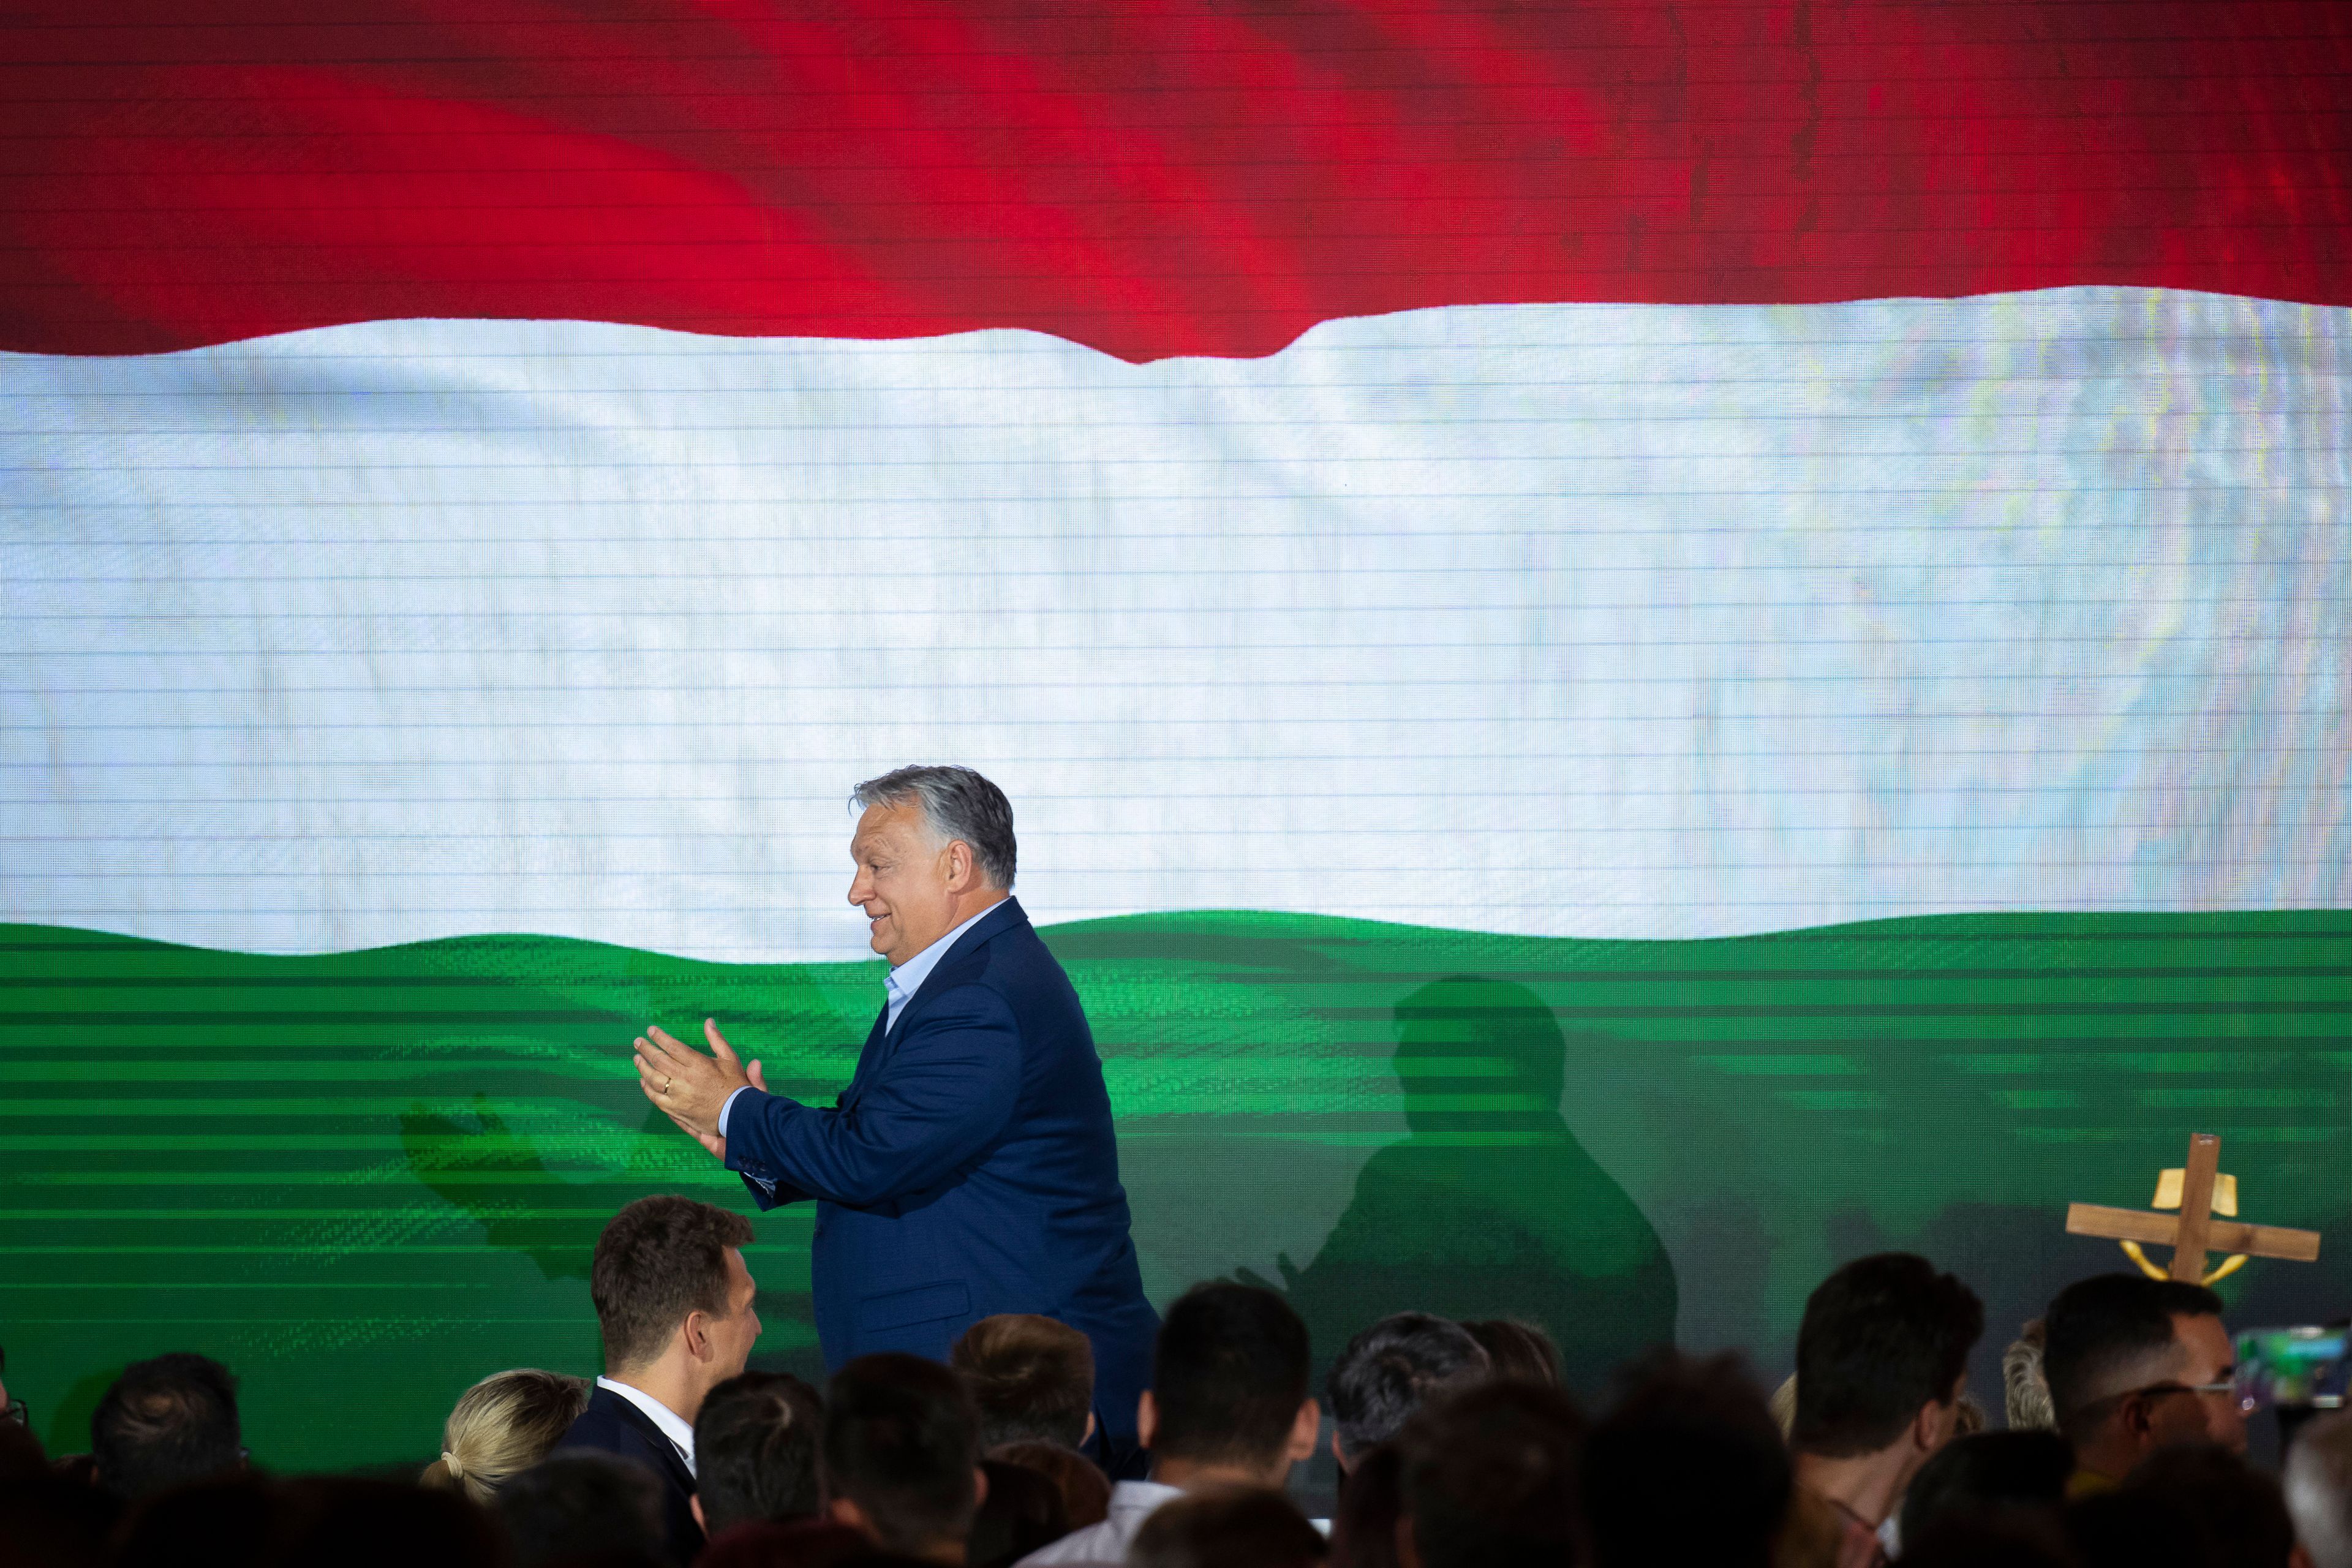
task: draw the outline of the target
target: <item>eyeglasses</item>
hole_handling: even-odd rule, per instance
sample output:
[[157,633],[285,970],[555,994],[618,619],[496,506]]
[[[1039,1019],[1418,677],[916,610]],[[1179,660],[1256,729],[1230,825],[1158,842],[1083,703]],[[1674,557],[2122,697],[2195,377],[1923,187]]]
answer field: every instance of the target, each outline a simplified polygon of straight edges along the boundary
[[2229,1396],[2243,1414],[2251,1414],[2260,1406],[2260,1401],[2242,1389],[2234,1376],[2201,1384],[2188,1384],[2175,1381],[2160,1382],[2115,1396],[2118,1400],[2135,1395],[2153,1397],[2169,1394],[2189,1394],[2200,1395]]
[[2148,1399],[2177,1394],[2230,1397],[2242,1414],[2251,1414],[2261,1407],[2262,1401],[2242,1388],[2234,1374],[2230,1378],[2200,1384],[2192,1384],[2168,1380],[2122,1391],[2093,1400],[2079,1407],[2076,1415],[2084,1415],[2100,1407],[2116,1405],[2135,1397]]

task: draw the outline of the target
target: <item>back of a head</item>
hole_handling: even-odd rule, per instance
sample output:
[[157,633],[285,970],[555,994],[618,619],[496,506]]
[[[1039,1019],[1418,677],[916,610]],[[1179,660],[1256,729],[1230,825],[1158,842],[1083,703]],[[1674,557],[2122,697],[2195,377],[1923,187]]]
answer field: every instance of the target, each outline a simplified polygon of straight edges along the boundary
[[890,1551],[915,1552],[968,1536],[977,1504],[975,1473],[980,1458],[977,1411],[959,1374],[940,1363],[905,1353],[885,1352],[855,1359],[835,1374],[826,1392],[822,1454],[829,1495],[854,1502],[869,1521],[880,1543]]
[[2150,1279],[2141,1275],[2117,1273],[2090,1278],[2068,1286],[2053,1300],[2043,1319],[2042,1370],[2060,1432],[2078,1442],[2095,1428],[2109,1398],[2162,1376],[2177,1353],[2176,1316],[2220,1316],[2222,1303],[2211,1290],[2185,1282]]
[[607,1224],[598,1240],[591,1263],[590,1292],[600,1326],[607,1371],[640,1366],[656,1359],[689,1313],[698,1310],[717,1319],[728,1316],[730,1273],[725,1251],[749,1246],[754,1237],[750,1222],[740,1214],[676,1194],[654,1194],[625,1205]]
[[695,1561],[694,1568],[832,1568],[855,1563],[869,1568],[877,1555],[873,1542],[864,1532],[828,1519],[815,1518],[783,1521],[755,1521],[740,1525],[720,1537],[714,1537]]
[[84,1568],[105,1560],[109,1521],[101,1500],[88,1488],[56,1474],[0,1476],[0,1559],[13,1568]]
[[1154,1454],[1198,1462],[1266,1467],[1279,1461],[1300,1410],[1308,1397],[1309,1342],[1305,1323],[1280,1295],[1262,1288],[1221,1281],[1194,1286],[1169,1308],[1156,1341],[1151,1392],[1158,1420],[1152,1444]]
[[1995,1521],[1946,1521],[1925,1538],[1915,1542],[1906,1535],[1901,1568],[2079,1568],[2078,1561],[2060,1520],[2054,1516],[2017,1516]]
[[1280,1492],[1259,1489],[1211,1489],[1190,1493],[1162,1504],[1143,1521],[1129,1547],[1128,1568],[1313,1568],[1325,1561],[1328,1548],[1323,1537]]
[[1519,1319],[1497,1319],[1465,1322],[1462,1325],[1488,1354],[1493,1377],[1559,1386],[1562,1380],[1562,1356],[1558,1345],[1540,1326]]
[[2064,1518],[2068,1537],[2082,1568],[2213,1568],[2195,1521],[2185,1510],[2170,1499],[2109,1490],[2082,1498],[2068,1506]]
[[662,1482],[653,1470],[600,1449],[559,1449],[535,1466],[510,1478],[498,1491],[493,1505],[512,1542],[516,1568],[544,1568],[572,1563],[658,1564],[665,1557]]
[[425,1486],[439,1489],[461,1489],[476,1502],[487,1502],[508,1479],[544,1459],[587,1405],[591,1385],[585,1379],[536,1369],[518,1369],[496,1373],[475,1384],[460,1397],[445,1425],[442,1456],[419,1478]]
[[2071,1445],[2056,1434],[2040,1429],[1980,1433],[1955,1439],[1928,1459],[1911,1481],[1901,1505],[1901,1539],[1907,1542],[1921,1540],[1948,1521],[1996,1521],[2014,1513],[2054,1512],[2063,1505],[2067,1485],[2075,1467]]
[[158,1493],[130,1511],[116,1532],[111,1568],[253,1568],[274,1550],[283,1510],[280,1490],[259,1476],[239,1472]]
[[814,1388],[801,1379],[782,1373],[753,1371],[719,1383],[708,1393],[694,1422],[697,1490],[707,1531],[712,1536],[750,1519],[781,1521],[816,1514],[820,1506],[818,1458],[824,1417],[823,1400]]
[[1896,1441],[1925,1405],[1950,1401],[1984,1323],[1981,1303],[1969,1286],[1914,1254],[1888,1253],[1858,1258],[1832,1272],[1809,1298],[1799,1332],[1796,1366],[1797,1401],[1790,1444],[1799,1452],[1827,1458],[1853,1458],[1881,1451]]
[[2284,1497],[2297,1537],[2315,1568],[2352,1568],[2352,1413],[2340,1412],[2310,1419],[2296,1435],[2287,1456],[2284,1475]]
[[1102,1521],[1107,1516],[1111,1485],[1104,1471],[1078,1452],[1063,1445],[1031,1439],[1003,1444],[988,1450],[988,1458],[1024,1466],[1048,1479],[1061,1496],[1068,1529],[1076,1531]]
[[1686,1563],[1711,1568],[1765,1568],[1792,1485],[1789,1455],[1763,1395],[1735,1355],[1696,1361],[1661,1352],[1637,1363],[1623,1375],[1620,1399],[1586,1438],[1581,1485],[1594,1560],[1602,1568]]
[[2119,1490],[2127,1498],[2162,1500],[2189,1518],[2212,1568],[2284,1568],[2296,1538],[2278,1483],[2219,1445],[2189,1442],[2158,1449],[2135,1468]]
[[1402,1511],[1402,1455],[1395,1443],[1379,1444],[1357,1456],[1341,1486],[1332,1523],[1331,1561],[1335,1568],[1398,1568],[1396,1529]]
[[981,1415],[983,1447],[992,1447],[1013,1441],[1044,1439],[1076,1448],[1087,1439],[1096,1373],[1091,1345],[1084,1332],[1049,1318],[1030,1314],[999,1314],[972,1323],[950,1350],[950,1363],[964,1376]]
[[298,1479],[285,1484],[280,1547],[271,1556],[270,1568],[505,1568],[507,1541],[480,1506],[456,1493],[391,1481],[323,1477]]
[[1036,1470],[1009,1459],[984,1458],[980,1462],[988,1485],[968,1536],[966,1559],[971,1568],[1005,1568],[1067,1534],[1071,1529],[1060,1489],[1052,1479]]
[[1402,1506],[1423,1568],[1562,1568],[1585,1558],[1580,1471],[1586,1424],[1565,1392],[1529,1384],[1488,1382],[1426,1405],[1408,1423],[1397,1440],[1402,1458]]
[[134,1500],[182,1484],[234,1471],[244,1462],[234,1377],[217,1362],[192,1352],[173,1352],[130,1365],[107,1392],[91,1416],[91,1450],[101,1485],[118,1500]]
[[1394,1436],[1415,1411],[1432,1398],[1487,1377],[1492,1367],[1489,1353],[1465,1326],[1450,1320],[1421,1312],[1402,1312],[1381,1320],[1352,1337],[1333,1363],[1327,1383],[1327,1394],[1341,1451],[1349,1458]]
[[2057,1421],[2044,1372],[2045,1324],[2037,1318],[2024,1324],[2017,1339],[2005,1349],[2001,1361],[2005,1420],[2008,1430],[2056,1430]]

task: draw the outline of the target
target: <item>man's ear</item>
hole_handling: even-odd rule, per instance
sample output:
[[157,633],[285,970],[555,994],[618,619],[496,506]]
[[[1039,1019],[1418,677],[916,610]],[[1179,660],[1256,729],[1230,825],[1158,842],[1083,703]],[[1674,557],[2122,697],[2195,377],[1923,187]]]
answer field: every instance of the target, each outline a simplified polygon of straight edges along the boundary
[[707,1536],[709,1532],[708,1522],[698,1494],[689,1494],[689,1507],[698,1527],[701,1528]]
[[1335,1423],[1329,1441],[1330,1453],[1340,1472],[1344,1475],[1349,1470],[1350,1467],[1341,1447],[1339,1436]]
[[1933,1452],[1939,1445],[1957,1414],[1956,1405],[1929,1400],[1915,1414],[1910,1434],[1915,1446],[1923,1452]]
[[1147,1389],[1140,1394],[1138,1404],[1138,1440],[1140,1447],[1148,1450],[1153,1447],[1156,1438],[1158,1423],[1156,1404],[1152,1392]]
[[689,1357],[698,1361],[709,1359],[712,1351],[710,1341],[709,1315],[697,1308],[689,1312],[678,1330],[679,1336]]
[[1098,1424],[1095,1415],[1090,1408],[1087,1413],[1086,1431],[1081,1440],[1081,1447],[1095,1436]]
[[1286,1457],[1294,1464],[1307,1461],[1312,1458],[1320,1434],[1321,1414],[1318,1403],[1310,1395],[1302,1405],[1295,1417]]
[[989,1482],[984,1468],[976,1466],[973,1470],[974,1492],[974,1507],[978,1508],[985,1505],[989,1493]]

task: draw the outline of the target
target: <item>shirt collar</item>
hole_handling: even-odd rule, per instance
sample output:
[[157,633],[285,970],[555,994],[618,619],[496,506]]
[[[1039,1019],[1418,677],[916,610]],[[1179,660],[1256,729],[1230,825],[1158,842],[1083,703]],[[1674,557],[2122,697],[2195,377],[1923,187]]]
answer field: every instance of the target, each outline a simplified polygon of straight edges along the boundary
[[648,1417],[678,1451],[690,1476],[696,1473],[694,1436],[692,1426],[645,1391],[604,1376],[598,1376],[595,1387],[608,1390],[628,1401]]
[[901,1005],[911,997],[957,940],[981,920],[994,912],[1010,900],[1001,900],[956,926],[917,954],[891,969],[886,978],[886,989],[893,1001]]

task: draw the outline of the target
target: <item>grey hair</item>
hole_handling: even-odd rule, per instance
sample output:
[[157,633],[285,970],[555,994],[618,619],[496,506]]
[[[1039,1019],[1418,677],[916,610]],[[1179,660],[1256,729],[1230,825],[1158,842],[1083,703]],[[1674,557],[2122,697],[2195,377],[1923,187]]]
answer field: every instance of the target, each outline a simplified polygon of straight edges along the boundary
[[913,765],[901,767],[858,784],[851,793],[850,805],[860,809],[918,803],[935,835],[943,842],[961,841],[970,847],[975,864],[993,887],[1009,891],[1014,883],[1017,852],[1012,806],[1001,789],[975,770],[953,765]]
[[2288,1453],[2284,1478],[2285,1500],[2299,1540],[2316,1568],[2352,1568],[2352,1416],[2340,1413],[2312,1419],[2297,1435]]

